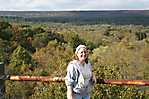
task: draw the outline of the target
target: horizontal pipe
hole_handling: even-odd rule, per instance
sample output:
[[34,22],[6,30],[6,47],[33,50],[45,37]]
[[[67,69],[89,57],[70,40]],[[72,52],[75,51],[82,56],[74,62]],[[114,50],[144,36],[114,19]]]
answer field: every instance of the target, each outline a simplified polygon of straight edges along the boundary
[[149,86],[149,81],[145,80],[104,80],[103,84],[108,84],[121,85],[132,85],[145,86]]
[[64,82],[65,78],[63,77],[57,77],[43,76],[11,76],[10,75],[9,80],[18,81],[37,81],[50,82]]
[[[36,81],[51,82],[64,82],[65,80],[65,78],[63,77],[57,77],[43,76],[9,76],[8,80],[19,81]],[[149,86],[149,80],[111,80],[97,79],[97,83],[100,84],[106,84],[121,85],[134,85],[145,86]]]

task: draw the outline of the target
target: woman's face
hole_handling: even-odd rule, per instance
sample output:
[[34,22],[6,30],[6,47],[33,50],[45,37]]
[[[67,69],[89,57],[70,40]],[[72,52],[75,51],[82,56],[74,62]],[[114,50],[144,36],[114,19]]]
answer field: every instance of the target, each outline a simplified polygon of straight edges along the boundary
[[87,57],[87,52],[86,48],[80,48],[77,54],[78,58],[80,62],[84,62]]

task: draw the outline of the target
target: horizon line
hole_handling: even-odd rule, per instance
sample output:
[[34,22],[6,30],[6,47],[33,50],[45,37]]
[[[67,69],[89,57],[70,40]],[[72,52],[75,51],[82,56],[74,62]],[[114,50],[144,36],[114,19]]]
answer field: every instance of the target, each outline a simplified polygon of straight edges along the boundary
[[0,10],[2,13],[2,11],[6,11],[11,12],[11,11],[22,12],[20,11],[29,12],[31,11],[36,12],[45,12],[43,11],[48,12],[68,12],[66,11],[70,12],[68,11],[73,12],[77,11],[75,12],[80,11],[149,11],[149,9],[106,9],[98,10],[100,9],[94,10],[95,9],[91,10]]

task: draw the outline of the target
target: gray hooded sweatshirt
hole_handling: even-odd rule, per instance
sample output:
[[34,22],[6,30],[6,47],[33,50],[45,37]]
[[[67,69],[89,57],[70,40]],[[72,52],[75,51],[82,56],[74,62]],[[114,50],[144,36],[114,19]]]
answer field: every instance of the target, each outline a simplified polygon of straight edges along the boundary
[[[86,86],[85,83],[85,79],[81,71],[80,64],[78,60],[75,60],[71,61],[68,65],[67,70],[67,74],[65,78],[65,82],[66,86],[71,86],[71,87],[73,91],[73,92],[81,94],[89,94],[89,93],[91,90],[91,88],[93,84],[91,78],[90,79],[88,83],[87,84]],[[91,72],[92,68],[92,67],[90,63],[86,63],[87,69],[88,67]]]

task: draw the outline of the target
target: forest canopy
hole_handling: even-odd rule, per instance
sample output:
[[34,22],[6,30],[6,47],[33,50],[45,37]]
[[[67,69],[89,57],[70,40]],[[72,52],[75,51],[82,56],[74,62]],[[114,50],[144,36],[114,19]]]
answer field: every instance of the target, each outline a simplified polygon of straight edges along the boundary
[[[55,23],[51,22],[47,23],[38,23],[22,22],[18,23],[16,22],[12,22],[0,21],[0,61],[5,62],[6,74],[17,75],[23,75],[46,76],[65,76],[66,72],[67,65],[72,58],[75,48],[80,44],[85,44],[88,48],[90,52],[89,58],[93,66],[93,71],[97,78],[106,79],[120,79],[145,80],[149,80],[149,30],[149,26],[137,25],[130,24],[130,25],[99,24],[89,25],[86,24],[80,25],[68,23]],[[6,99],[31,99],[35,98],[40,99],[58,99],[66,99],[66,89],[65,84],[37,82],[26,82],[10,81],[6,81]],[[114,99],[112,98],[121,99],[148,99],[149,95],[144,93],[144,90],[149,90],[148,87],[124,86],[108,85],[98,84],[94,86],[92,93],[91,98],[96,99]]]

